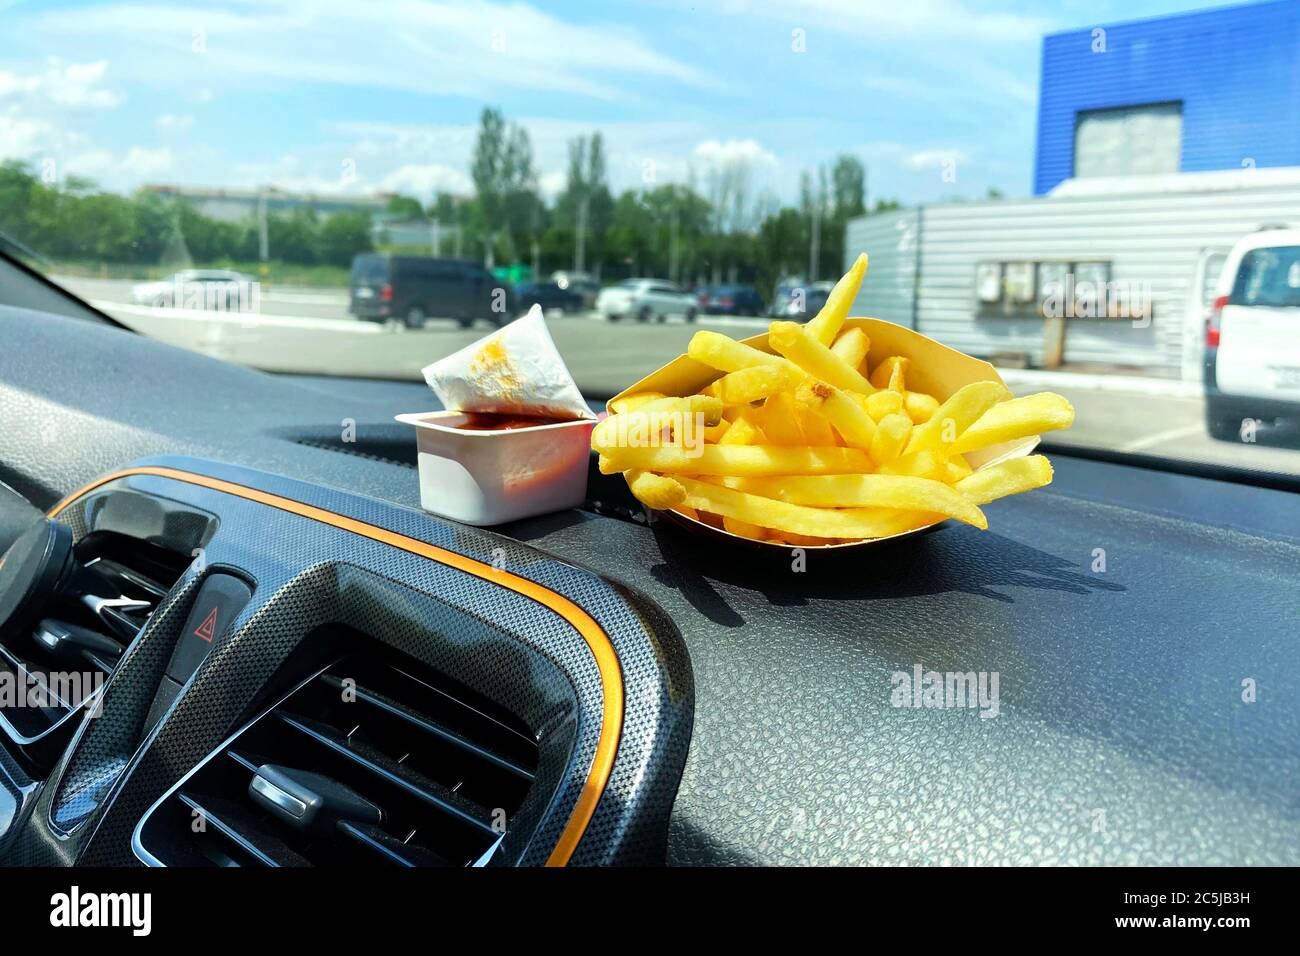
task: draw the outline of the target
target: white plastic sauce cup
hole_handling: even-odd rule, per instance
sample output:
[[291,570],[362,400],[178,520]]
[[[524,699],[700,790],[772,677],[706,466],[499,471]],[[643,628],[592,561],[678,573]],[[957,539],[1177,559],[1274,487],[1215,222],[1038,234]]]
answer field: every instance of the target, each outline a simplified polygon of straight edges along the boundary
[[467,420],[462,413],[445,411],[397,415],[397,420],[416,427],[421,506],[424,510],[472,525],[491,525],[579,506],[585,499],[593,420],[580,420],[501,430],[460,429],[452,426]]

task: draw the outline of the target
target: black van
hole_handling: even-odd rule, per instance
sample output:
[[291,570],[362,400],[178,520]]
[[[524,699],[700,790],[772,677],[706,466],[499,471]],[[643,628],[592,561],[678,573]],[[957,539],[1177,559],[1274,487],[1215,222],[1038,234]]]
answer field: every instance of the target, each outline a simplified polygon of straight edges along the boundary
[[499,326],[513,318],[516,310],[515,296],[509,285],[495,278],[479,263],[457,259],[361,253],[354,258],[350,278],[350,313],[360,319],[379,322],[400,321],[410,328],[421,328],[428,317],[457,319],[464,329],[480,318]]

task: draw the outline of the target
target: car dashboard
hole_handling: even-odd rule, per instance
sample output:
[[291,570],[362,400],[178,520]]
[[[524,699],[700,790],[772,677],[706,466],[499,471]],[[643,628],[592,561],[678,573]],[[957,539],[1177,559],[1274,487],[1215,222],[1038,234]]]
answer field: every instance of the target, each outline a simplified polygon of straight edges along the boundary
[[[1294,665],[1300,529],[1295,494],[1055,454],[1052,487],[988,506],[991,531],[954,526],[850,556],[763,554],[724,548],[644,515],[617,481],[592,473],[585,506],[485,531],[420,512],[413,437],[391,416],[433,406],[423,385],[271,377],[75,318],[0,308],[1,529],[6,545],[34,522],[69,540],[63,581],[111,564],[155,596],[90,695],[43,716],[0,714],[0,864],[48,866],[778,864],[1293,864],[1300,848],[1300,682]],[[929,672],[996,676],[996,695],[981,708],[934,707],[899,688]],[[49,666],[29,628],[0,631],[0,654],[11,671]],[[63,615],[67,594],[51,583],[32,619]]]

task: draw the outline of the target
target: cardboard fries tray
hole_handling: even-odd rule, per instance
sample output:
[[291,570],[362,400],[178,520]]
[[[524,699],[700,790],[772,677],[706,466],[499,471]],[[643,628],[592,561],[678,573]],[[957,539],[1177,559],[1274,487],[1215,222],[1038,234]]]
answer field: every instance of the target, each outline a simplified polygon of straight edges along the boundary
[[[873,318],[849,317],[842,328],[859,328],[871,339],[867,362],[871,369],[886,357],[897,355],[911,359],[906,375],[911,390],[927,392],[942,403],[961,387],[976,381],[994,381],[1005,384],[995,368],[987,362],[974,358],[900,325]],[[691,395],[721,376],[720,372],[683,354],[613,397],[607,405],[624,396],[645,391],[654,391],[677,397]],[[674,511],[654,513],[656,517],[703,535],[755,547],[789,550],[792,545],[744,538]],[[1038,435],[989,447],[966,455],[967,460],[975,471],[1001,462],[1029,455],[1040,441]],[[946,519],[889,537],[810,547],[805,550],[835,550],[864,549],[935,530],[952,519]],[[747,345],[775,355],[767,342],[767,332],[741,340]]]

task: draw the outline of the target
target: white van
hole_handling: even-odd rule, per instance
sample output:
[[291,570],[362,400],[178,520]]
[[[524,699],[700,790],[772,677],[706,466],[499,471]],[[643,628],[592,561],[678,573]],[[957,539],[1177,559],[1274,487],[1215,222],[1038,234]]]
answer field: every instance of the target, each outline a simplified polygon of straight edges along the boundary
[[1206,328],[1205,359],[1206,423],[1211,436],[1225,440],[1248,440],[1258,424],[1300,425],[1300,229],[1268,229],[1248,235],[1235,245],[1225,261]]

